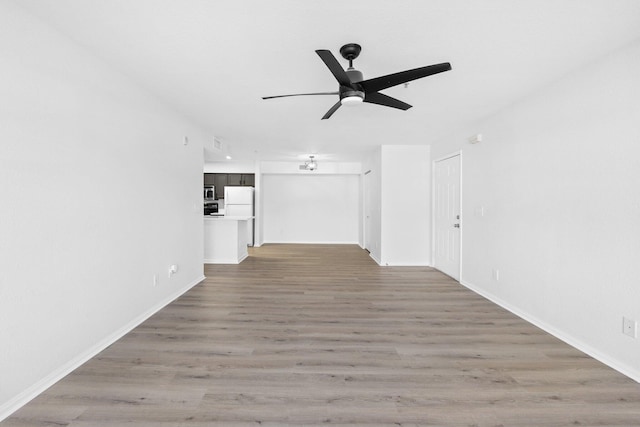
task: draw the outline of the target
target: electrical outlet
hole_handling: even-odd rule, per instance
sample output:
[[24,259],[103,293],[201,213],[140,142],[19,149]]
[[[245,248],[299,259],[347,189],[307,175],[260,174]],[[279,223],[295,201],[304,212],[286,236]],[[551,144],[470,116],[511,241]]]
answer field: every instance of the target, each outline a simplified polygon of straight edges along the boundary
[[499,281],[500,273],[498,269],[493,269],[492,272],[492,276],[493,280],[498,281]]
[[155,274],[153,276],[153,287],[157,287],[158,283],[158,276],[159,275]]
[[623,317],[623,333],[633,338],[637,338],[637,322],[634,320]]

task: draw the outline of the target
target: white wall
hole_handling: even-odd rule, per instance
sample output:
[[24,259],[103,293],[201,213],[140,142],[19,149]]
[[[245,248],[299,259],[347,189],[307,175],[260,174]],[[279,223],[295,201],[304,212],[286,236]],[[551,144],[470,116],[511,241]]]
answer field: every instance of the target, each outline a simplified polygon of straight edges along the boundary
[[[459,149],[464,150],[462,224],[462,282],[481,293],[619,370],[640,381],[640,340],[622,335],[622,316],[640,321],[640,87],[640,42],[586,66],[490,118],[453,136],[434,148],[434,158]],[[483,142],[474,146],[467,143],[467,137],[477,133],[483,133]],[[500,281],[492,280],[491,269],[500,269]]]
[[[270,175],[288,175],[300,188],[291,190],[296,192],[301,190],[304,186],[306,181],[301,181],[299,177],[333,176],[337,179],[351,179],[346,176],[359,176],[363,166],[358,162],[333,162],[324,160],[320,157],[318,169],[313,171],[300,170],[299,166],[305,162],[261,161],[256,166],[256,245],[277,241],[283,243],[286,236],[288,242],[302,243],[329,243],[333,241],[343,243],[361,243],[362,237],[360,223],[361,216],[362,218],[360,192],[355,195],[358,200],[358,208],[356,230],[357,236],[354,241],[350,232],[342,235],[336,235],[334,231],[330,240],[328,236],[322,237],[320,241],[316,241],[317,237],[309,231],[299,231],[288,233],[284,231],[277,231],[284,227],[277,218],[272,216],[269,227],[264,224],[265,212],[283,208],[282,203],[289,203],[289,200],[284,201],[280,198],[288,196],[277,194],[268,195],[262,192],[266,177]],[[330,217],[322,217],[317,214],[323,228],[334,222],[348,224],[352,223],[351,213],[348,209],[340,213],[330,213]],[[326,210],[326,205],[340,202],[342,195],[336,193],[323,195],[326,190],[324,188],[318,199],[314,203]],[[303,208],[299,206],[295,208],[298,213]],[[294,199],[292,207],[298,203]],[[272,201],[275,196],[277,204]],[[296,226],[300,229],[300,223]]]
[[[425,145],[386,145],[381,147],[366,160],[363,166],[364,172],[370,172],[364,179],[365,185],[364,189],[371,198],[369,212],[371,225],[369,238],[365,237],[369,244],[368,249],[373,259],[379,264],[385,266],[429,266],[431,257],[431,174],[430,147]],[[367,190],[366,185],[372,187]]]
[[358,174],[361,172],[362,166],[360,162],[335,162],[323,161],[322,159],[318,159],[318,167],[315,171],[301,170],[300,171],[299,166],[304,164],[303,160],[296,162],[288,162],[268,161],[260,162],[260,171],[264,174],[293,174],[302,175],[351,174]]
[[205,162],[203,169],[204,173],[232,173],[251,174],[255,174],[257,166],[255,162],[248,162],[226,161],[221,161],[219,162]]
[[[363,195],[364,215],[368,215],[369,219],[363,218],[363,226],[365,227],[364,238],[366,245],[362,245],[370,252],[370,256],[379,264],[381,263],[381,219],[382,210],[381,183],[381,148],[379,147],[366,161],[363,166],[365,175],[363,175],[363,190],[366,194]],[[366,220],[370,221],[370,225],[367,227]]]
[[429,145],[387,145],[381,147],[381,247],[381,265],[429,265],[431,256],[430,226],[431,168]]
[[[204,132],[177,116],[118,73],[111,70],[82,49],[7,1],[0,3],[0,142],[0,406],[0,420],[159,308],[203,278],[203,252],[201,202]],[[168,266],[178,264],[179,272],[169,280]],[[158,274],[158,285],[153,287],[153,275]],[[190,144],[183,145],[184,136],[189,136]]]
[[264,243],[341,243],[358,244],[360,235],[360,175],[304,174],[262,174],[262,222]]

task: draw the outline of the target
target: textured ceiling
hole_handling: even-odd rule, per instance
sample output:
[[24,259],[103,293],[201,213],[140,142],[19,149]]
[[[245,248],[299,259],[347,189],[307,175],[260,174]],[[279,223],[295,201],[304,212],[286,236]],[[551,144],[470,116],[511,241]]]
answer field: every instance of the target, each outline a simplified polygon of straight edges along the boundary
[[[301,155],[316,153],[319,159],[354,160],[381,144],[431,144],[460,127],[486,117],[559,78],[640,37],[640,0],[299,0],[19,0],[14,1],[138,81],[221,140],[235,159],[296,160]],[[319,120],[338,99],[330,96],[298,97],[262,101],[261,96],[338,90],[336,81],[314,51],[329,48],[346,68],[347,64],[339,55],[339,47],[350,42],[359,43],[364,50],[354,64],[367,78],[441,62],[451,62],[453,70],[382,91],[414,106],[405,112],[370,104],[340,109],[328,120]]]

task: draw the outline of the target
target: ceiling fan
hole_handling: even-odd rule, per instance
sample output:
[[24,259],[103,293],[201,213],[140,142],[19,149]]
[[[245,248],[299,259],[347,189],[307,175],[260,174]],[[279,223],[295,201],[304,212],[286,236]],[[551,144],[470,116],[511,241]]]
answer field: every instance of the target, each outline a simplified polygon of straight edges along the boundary
[[334,92],[326,92],[295,94],[262,97],[268,99],[297,96],[322,95],[339,95],[339,101],[330,108],[322,119],[329,119],[341,105],[352,105],[364,102],[405,110],[411,108],[412,106],[399,100],[383,94],[378,91],[435,74],[451,70],[451,63],[441,63],[395,73],[363,81],[363,73],[353,68],[353,60],[357,58],[361,51],[361,45],[350,43],[341,47],[340,52],[343,58],[349,60],[349,68],[345,71],[332,53],[328,50],[315,50],[334,76],[339,84],[339,90]]

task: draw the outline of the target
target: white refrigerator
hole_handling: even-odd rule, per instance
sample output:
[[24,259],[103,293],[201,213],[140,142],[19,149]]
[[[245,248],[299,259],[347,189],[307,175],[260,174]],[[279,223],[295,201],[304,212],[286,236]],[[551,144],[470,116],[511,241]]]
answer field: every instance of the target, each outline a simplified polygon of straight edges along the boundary
[[[238,186],[226,186],[224,190],[225,212],[225,216],[254,216],[254,187]],[[254,220],[252,219],[249,223],[249,232],[248,241],[250,246],[253,246],[254,242]]]

